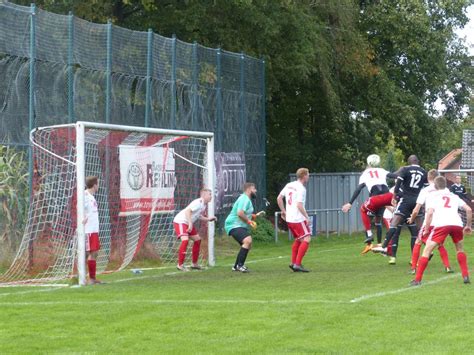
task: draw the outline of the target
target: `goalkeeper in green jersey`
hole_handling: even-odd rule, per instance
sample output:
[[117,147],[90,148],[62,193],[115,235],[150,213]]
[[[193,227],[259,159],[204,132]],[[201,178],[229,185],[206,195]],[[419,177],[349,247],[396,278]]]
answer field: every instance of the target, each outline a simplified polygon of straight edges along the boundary
[[241,246],[234,266],[231,270],[245,273],[249,272],[248,268],[244,265],[249,251],[252,245],[252,238],[249,231],[249,227],[255,229],[257,225],[255,221],[257,215],[265,213],[262,211],[257,214],[253,214],[254,208],[251,199],[256,198],[257,191],[254,183],[246,182],[243,187],[243,192],[235,202],[231,211],[225,221],[225,230],[228,235],[233,237]]

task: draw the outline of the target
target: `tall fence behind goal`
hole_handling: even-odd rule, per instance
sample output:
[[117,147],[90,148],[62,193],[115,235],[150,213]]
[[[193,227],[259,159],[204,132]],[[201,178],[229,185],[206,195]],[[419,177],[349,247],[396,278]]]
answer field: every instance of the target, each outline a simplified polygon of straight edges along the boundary
[[[28,221],[22,242],[14,261],[6,274],[0,276],[0,281],[7,282],[37,281],[41,282],[62,279],[78,272],[80,284],[85,283],[85,242],[83,221],[84,217],[84,192],[86,176],[98,176],[100,183],[96,197],[99,211],[101,248],[97,261],[98,272],[120,270],[127,266],[141,249],[145,249],[146,257],[156,257],[163,261],[176,260],[177,240],[173,232],[173,219],[175,211],[183,208],[198,196],[201,187],[214,188],[213,153],[213,133],[163,130],[78,122],[78,124],[47,127],[34,130],[31,134],[35,170],[34,187]],[[204,254],[212,266],[214,262],[213,247],[214,228],[212,222],[208,232],[206,224],[200,234],[204,237],[209,235],[208,252]],[[208,215],[214,215],[214,206],[212,202],[208,205]]]
[[[0,271],[11,262],[19,246],[27,218],[24,214],[33,188],[34,165],[32,151],[29,147],[29,132],[35,128],[84,121],[143,127],[213,132],[215,137],[216,160],[220,159],[219,169],[234,179],[218,185],[220,202],[219,215],[225,215],[237,191],[224,191],[227,186],[239,187],[246,173],[246,179],[257,184],[259,192],[257,207],[261,208],[266,193],[265,178],[266,173],[265,154],[265,64],[263,60],[246,55],[203,46],[196,43],[186,43],[174,37],[168,38],[152,32],[133,31],[111,24],[95,24],[71,15],[52,14],[34,6],[26,7],[0,0],[0,155],[4,154],[3,145],[24,153],[15,157],[25,161],[4,171],[10,178],[16,170],[21,170],[19,184],[10,186],[6,197],[7,209],[0,205]],[[0,162],[0,179],[4,167]],[[4,197],[0,188],[0,200]]]

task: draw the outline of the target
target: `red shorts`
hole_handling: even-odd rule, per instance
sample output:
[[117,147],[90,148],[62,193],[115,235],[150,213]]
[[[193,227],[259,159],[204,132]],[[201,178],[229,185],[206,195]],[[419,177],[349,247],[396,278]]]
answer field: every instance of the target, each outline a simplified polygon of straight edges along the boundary
[[86,251],[89,252],[94,252],[100,250],[100,245],[99,234],[97,233],[86,233]]
[[311,235],[311,233],[307,222],[305,221],[306,222],[301,222],[295,223],[287,222],[288,227],[292,234],[294,238],[294,239],[298,239]]
[[391,204],[392,199],[394,195],[390,192],[389,192],[384,194],[373,196],[368,198],[364,203],[366,209],[373,213],[375,213],[386,206],[392,205]]
[[198,233],[194,225],[190,233],[187,232],[188,228],[188,225],[183,223],[175,223],[173,222],[175,232],[177,236],[177,238],[181,238],[183,236],[194,236],[198,235]]
[[442,245],[449,234],[451,236],[454,243],[457,243],[463,240],[463,227],[457,226],[444,226],[440,227],[435,227],[431,232],[428,239],[435,242]]
[[434,227],[432,226],[430,226],[429,233],[426,235],[424,235],[425,225],[423,225],[420,229],[418,235],[418,236],[422,242],[422,243],[426,244],[427,241]]

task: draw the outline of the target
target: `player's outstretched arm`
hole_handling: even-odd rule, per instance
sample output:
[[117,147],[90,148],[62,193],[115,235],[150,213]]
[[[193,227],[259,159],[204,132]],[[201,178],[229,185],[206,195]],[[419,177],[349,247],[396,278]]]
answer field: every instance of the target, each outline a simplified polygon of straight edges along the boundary
[[366,185],[367,184],[363,183],[361,185],[360,183],[354,192],[349,202],[343,205],[342,207],[342,211],[345,213],[349,211],[351,209],[352,205],[359,195],[360,193]]

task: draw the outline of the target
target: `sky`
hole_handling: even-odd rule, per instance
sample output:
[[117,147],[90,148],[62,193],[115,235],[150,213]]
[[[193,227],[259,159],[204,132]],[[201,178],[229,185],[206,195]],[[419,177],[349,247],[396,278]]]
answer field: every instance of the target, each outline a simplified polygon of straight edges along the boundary
[[461,30],[456,31],[458,35],[462,38],[465,38],[469,51],[470,55],[474,55],[474,5],[468,7],[467,14],[470,20],[466,26]]

